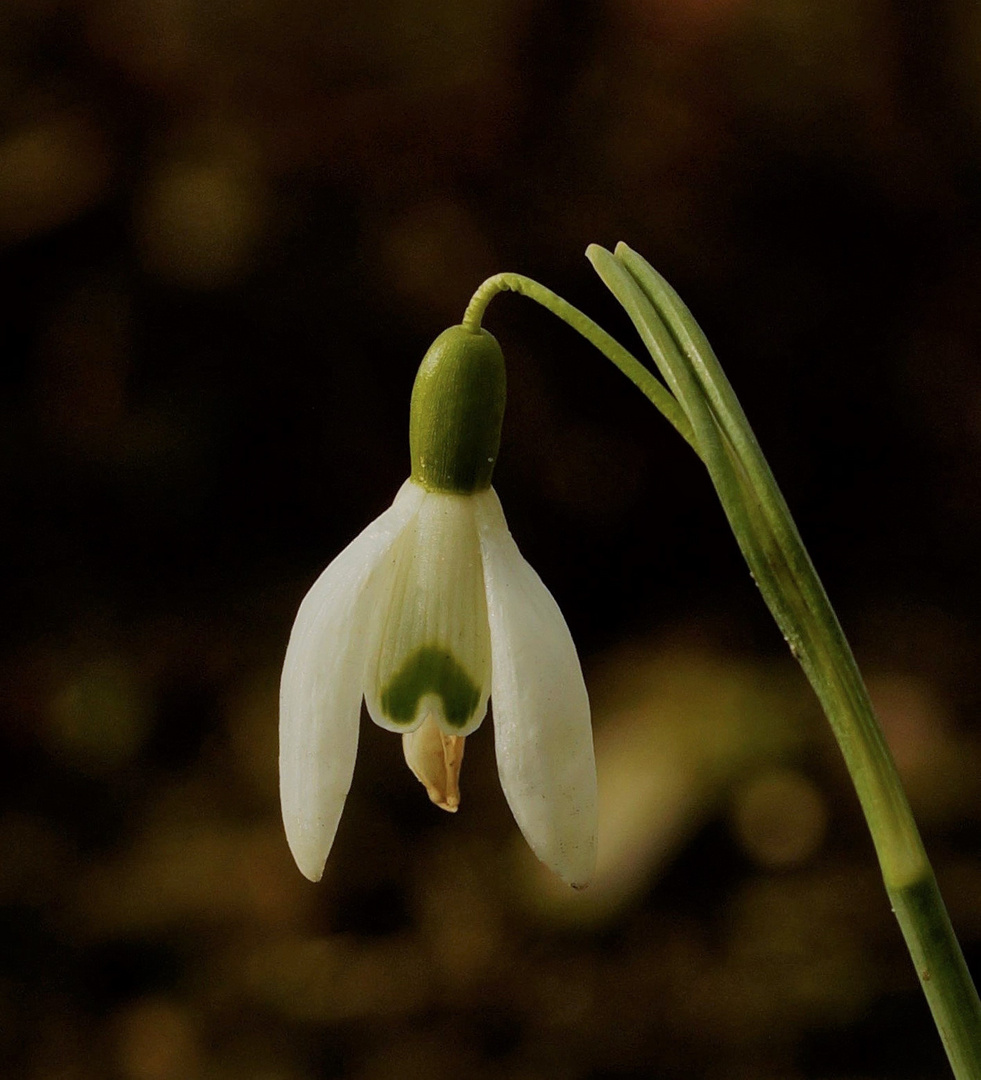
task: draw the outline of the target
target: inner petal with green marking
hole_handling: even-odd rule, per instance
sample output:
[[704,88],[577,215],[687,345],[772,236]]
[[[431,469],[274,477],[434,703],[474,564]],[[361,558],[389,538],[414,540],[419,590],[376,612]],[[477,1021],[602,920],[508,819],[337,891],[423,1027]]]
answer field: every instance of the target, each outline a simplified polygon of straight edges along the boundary
[[384,713],[396,724],[411,725],[425,699],[432,694],[440,699],[439,704],[429,701],[426,711],[440,709],[445,723],[455,729],[463,727],[472,716],[480,700],[480,689],[472,680],[467,672],[449,651],[434,645],[424,645],[407,658],[405,664],[382,689],[381,702]]
[[480,548],[471,496],[429,492],[423,500],[414,518],[404,529],[379,572],[375,609],[370,623],[365,676],[365,700],[372,719],[385,729],[403,732],[414,730],[430,715],[446,734],[467,735],[477,727],[486,713],[490,684],[490,637]]

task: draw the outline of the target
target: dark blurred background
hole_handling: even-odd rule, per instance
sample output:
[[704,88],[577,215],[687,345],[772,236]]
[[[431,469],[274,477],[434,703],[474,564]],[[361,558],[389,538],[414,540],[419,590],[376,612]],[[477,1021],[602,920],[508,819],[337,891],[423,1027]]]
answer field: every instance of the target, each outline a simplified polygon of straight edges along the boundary
[[981,10],[966,0],[1,0],[0,28],[0,553],[5,591],[0,682],[0,1075],[31,1080],[308,1080],[389,1078],[840,1080],[946,1077],[946,1065],[879,879],[873,852],[828,729],[753,588],[699,463],[633,387],[554,318],[515,296],[495,299],[485,320],[509,357],[510,398],[496,483],[518,543],[560,600],[580,647],[594,705],[602,803],[602,861],[595,885],[576,896],[546,878],[525,850],[496,782],[490,723],[468,742],[461,813],[440,815],[402,764],[399,741],[365,723],[353,789],[322,884],[309,885],[292,865],[277,816],[277,674],[295,607],[318,572],[392,497],[407,473],[407,400],[418,359],[487,275],[509,269],[541,279],[635,347],[630,326],[582,258],[587,243],[628,241],[676,284],[711,338],[752,420],[866,672],[969,960],[981,966],[981,569]]

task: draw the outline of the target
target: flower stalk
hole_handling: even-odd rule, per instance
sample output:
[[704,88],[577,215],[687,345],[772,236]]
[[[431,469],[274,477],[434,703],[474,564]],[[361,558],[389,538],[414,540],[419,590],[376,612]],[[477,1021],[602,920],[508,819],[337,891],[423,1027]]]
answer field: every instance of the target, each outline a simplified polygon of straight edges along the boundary
[[705,464],[742,553],[768,607],[818,697],[844,757],[876,848],[885,885],[956,1079],[981,1080],[981,1003],[960,949],[892,758],[851,650],[782,495],[744,413],[703,332],[673,288],[636,253],[621,243],[613,254],[593,244],[586,253],[595,270],[628,313],[667,388],[618,343],[581,312],[537,283],[515,274],[498,274],[481,285],[466,312],[465,325],[475,330],[491,297],[506,288],[534,299],[589,339],[639,388],[694,449]]

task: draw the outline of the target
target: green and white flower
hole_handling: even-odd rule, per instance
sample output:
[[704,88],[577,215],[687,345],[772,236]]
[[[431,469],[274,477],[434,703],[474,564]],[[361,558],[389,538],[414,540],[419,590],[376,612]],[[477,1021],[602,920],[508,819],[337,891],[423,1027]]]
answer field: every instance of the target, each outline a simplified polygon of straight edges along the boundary
[[504,403],[504,362],[497,343],[489,333],[454,326],[437,339],[422,362],[413,392],[410,428],[412,474],[389,507],[324,570],[301,604],[291,634],[281,683],[280,764],[282,810],[289,845],[301,872],[313,881],[321,877],[353,776],[362,697],[374,722],[402,735],[406,760],[435,803],[451,811],[457,809],[464,738],[480,726],[492,698],[496,752],[502,787],[519,826],[536,855],[572,886],[585,886],[594,869],[596,845],[596,780],[588,699],[573,641],[556,602],[515,546],[490,479],[498,450]]

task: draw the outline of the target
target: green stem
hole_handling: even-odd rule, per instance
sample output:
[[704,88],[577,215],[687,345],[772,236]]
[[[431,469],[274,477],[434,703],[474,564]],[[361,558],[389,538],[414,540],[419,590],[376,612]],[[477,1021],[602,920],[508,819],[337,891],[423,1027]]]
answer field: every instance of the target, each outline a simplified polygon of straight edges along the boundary
[[621,244],[614,255],[592,246],[587,253],[601,277],[626,308],[659,369],[694,424],[698,445],[743,554],[773,615],[818,696],[844,756],[873,839],[888,893],[957,1080],[981,1079],[981,1004],[960,950],[891,755],[850,648],[781,493],[735,395],[702,331],[674,290],[640,256]]
[[929,868],[921,880],[902,889],[887,889],[889,896],[954,1073],[956,1078],[976,1078],[981,1075],[981,1019],[976,988],[966,965],[933,873]]
[[533,300],[565,322],[593,345],[633,382],[691,446],[695,447],[690,422],[676,401],[642,363],[588,316],[540,283],[521,275],[510,273],[500,273],[486,280],[475,292],[464,315],[462,325],[472,331],[479,330],[485,309],[493,297],[504,291],[511,291]]
[[877,852],[886,888],[957,1080],[981,1080],[981,1005],[934,877],[896,769],[850,647],[756,438],[706,338],[678,295],[640,256],[621,244],[614,254],[592,245],[587,254],[602,279],[626,309],[666,383],[667,390],[638,360],[580,311],[540,284],[518,275],[501,274],[487,280],[476,292],[463,319],[465,327],[477,329],[490,298],[507,289],[537,301],[587,338],[631,380],[687,440],[705,463],[744,557],[794,656],[799,660],[828,717],[850,773]]
[[[703,456],[739,543],[767,603],[791,649],[803,667],[829,717],[867,816],[887,884],[898,887],[919,877],[927,861],[889,751],[874,713],[851,650],[786,505],[738,402],[706,342],[693,345],[684,330],[675,293],[670,307],[655,287],[654,271],[594,247],[587,252],[598,272],[630,314],[655,361],[695,424],[695,413],[704,417],[696,428],[703,448],[717,441],[712,428],[725,437],[725,449]],[[692,362],[691,354],[698,351],[698,363]]]

